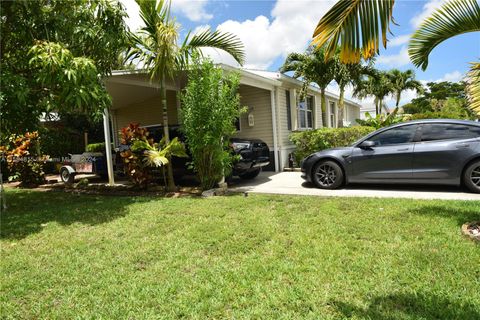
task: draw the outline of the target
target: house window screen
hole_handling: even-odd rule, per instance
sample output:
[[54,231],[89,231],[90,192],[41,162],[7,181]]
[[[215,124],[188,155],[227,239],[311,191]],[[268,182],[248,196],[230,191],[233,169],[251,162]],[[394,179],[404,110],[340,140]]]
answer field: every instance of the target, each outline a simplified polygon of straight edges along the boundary
[[330,102],[330,126],[332,127],[336,127],[336,123],[335,110],[335,104],[334,102]]
[[301,129],[309,129],[313,128],[313,99],[312,97],[308,97],[304,100],[306,101],[299,102],[298,109],[298,127]]

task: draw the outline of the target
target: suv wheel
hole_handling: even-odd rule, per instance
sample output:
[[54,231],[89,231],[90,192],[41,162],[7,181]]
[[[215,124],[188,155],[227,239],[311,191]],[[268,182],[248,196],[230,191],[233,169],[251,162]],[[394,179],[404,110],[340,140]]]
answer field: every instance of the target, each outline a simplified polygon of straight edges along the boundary
[[332,161],[322,161],[314,166],[312,173],[312,180],[318,188],[327,189],[336,189],[340,187],[344,182],[344,175],[342,170],[340,166],[336,162]]
[[480,160],[476,160],[476,161],[469,165],[464,172],[463,179],[465,186],[471,191],[476,193],[480,193]]

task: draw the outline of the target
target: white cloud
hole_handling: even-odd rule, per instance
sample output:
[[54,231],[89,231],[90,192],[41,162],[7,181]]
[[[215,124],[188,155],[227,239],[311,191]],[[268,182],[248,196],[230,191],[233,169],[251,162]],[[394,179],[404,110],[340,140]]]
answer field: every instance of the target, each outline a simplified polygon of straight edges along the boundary
[[129,16],[125,18],[125,21],[127,25],[130,29],[131,31],[135,31],[144,26],[142,19],[140,18],[139,11],[139,7],[135,0],[119,0],[120,2],[125,8],[128,15]]
[[390,55],[379,55],[377,59],[377,63],[389,66],[390,67],[398,67],[406,65],[411,62],[408,53],[408,48],[405,46],[403,46],[400,51],[396,54]]
[[411,25],[416,29],[420,26],[425,19],[429,17],[429,16],[446,2],[449,0],[428,0],[424,5],[421,12],[414,16],[410,21]]
[[409,34],[405,35],[403,35],[392,38],[388,43],[388,47],[395,47],[404,45],[409,42],[411,35]]
[[181,13],[186,16],[190,20],[196,22],[203,21],[207,21],[213,18],[212,14],[206,12],[206,6],[209,0],[173,0],[172,3],[172,10],[177,13]]
[[[201,21],[207,21],[214,17],[213,15],[206,12],[205,6],[206,6],[209,0],[176,0],[172,2],[172,11],[175,13],[179,13],[185,16],[192,21],[196,22]],[[125,19],[127,25],[131,31],[135,31],[144,26],[143,22],[139,14],[139,7],[135,0],[119,0],[125,8],[128,15]]]
[[[244,44],[246,53],[246,68],[268,69],[277,57],[286,57],[287,54],[294,51],[303,51],[306,47],[311,38],[315,27],[319,20],[331,7],[336,2],[332,0],[321,1],[315,0],[291,1],[285,0],[278,0],[275,5],[271,13],[272,18],[261,15],[252,20],[237,21],[233,20],[226,21],[219,25],[217,29],[235,34],[241,39]],[[227,56],[221,53],[216,53],[212,58],[216,61],[231,64],[232,60],[227,57],[226,60],[221,60]]]
[[453,82],[457,82],[461,81],[464,77],[464,73],[463,75],[460,71],[457,70],[449,73],[446,73],[443,77],[437,80],[436,82],[448,81]]

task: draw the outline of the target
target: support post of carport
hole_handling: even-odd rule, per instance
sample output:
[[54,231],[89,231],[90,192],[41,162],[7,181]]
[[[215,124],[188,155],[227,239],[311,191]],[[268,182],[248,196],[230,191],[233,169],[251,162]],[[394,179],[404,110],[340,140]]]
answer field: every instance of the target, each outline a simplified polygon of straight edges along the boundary
[[275,91],[275,87],[274,89],[270,90],[271,98],[271,110],[272,120],[273,138],[274,156],[275,172],[279,172],[280,171],[279,167],[278,150],[277,131],[276,110]]
[[108,108],[105,108],[103,114],[104,135],[105,137],[105,145],[106,159],[107,165],[108,181],[108,185],[113,186],[114,184],[113,159],[112,161],[111,137],[110,129],[109,112]]

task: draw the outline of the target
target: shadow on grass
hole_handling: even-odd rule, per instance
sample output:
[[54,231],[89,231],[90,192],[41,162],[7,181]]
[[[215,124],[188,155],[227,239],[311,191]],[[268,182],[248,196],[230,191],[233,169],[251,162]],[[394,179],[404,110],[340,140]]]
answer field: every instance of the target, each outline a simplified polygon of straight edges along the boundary
[[1,214],[1,227],[0,234],[2,239],[21,239],[42,230],[42,225],[51,222],[56,222],[63,225],[69,225],[77,222],[90,225],[102,224],[124,216],[128,213],[127,206],[133,203],[150,201],[156,198],[138,197],[117,197],[86,195],[78,195],[69,193],[54,191],[29,191],[23,190],[19,191],[7,192],[6,196],[8,209]]
[[458,225],[460,226],[467,222],[475,221],[480,220],[480,209],[477,208],[475,209],[451,208],[453,207],[431,205],[433,206],[424,206],[408,210],[412,213],[420,215],[424,215],[434,217],[438,217],[452,219],[452,218],[456,220]]
[[448,319],[452,320],[457,319],[465,320],[474,319],[480,319],[480,309],[472,304],[464,303],[456,301],[452,301],[446,298],[431,295],[417,294],[407,294],[406,293],[383,296],[374,297],[369,303],[367,308],[361,308],[345,302],[335,301],[331,303],[344,317],[349,318],[354,317],[362,319],[381,319],[385,320],[408,319]]

